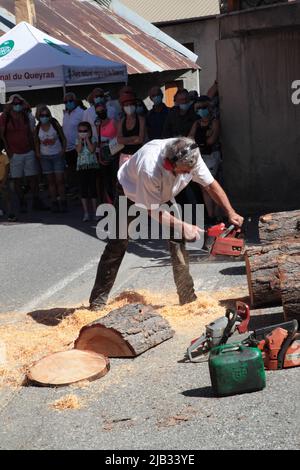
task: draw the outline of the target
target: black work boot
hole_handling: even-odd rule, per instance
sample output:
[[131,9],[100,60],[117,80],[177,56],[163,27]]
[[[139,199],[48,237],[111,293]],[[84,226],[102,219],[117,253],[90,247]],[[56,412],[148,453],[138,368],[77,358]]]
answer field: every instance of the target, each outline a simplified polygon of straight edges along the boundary
[[89,308],[91,311],[95,311],[102,310],[106,305],[106,301],[102,301],[98,299],[96,300],[98,301],[91,303]]
[[179,302],[181,306],[187,304],[191,303],[197,300],[197,298],[196,294],[192,294],[194,295],[188,297],[186,296],[180,296],[179,298]]

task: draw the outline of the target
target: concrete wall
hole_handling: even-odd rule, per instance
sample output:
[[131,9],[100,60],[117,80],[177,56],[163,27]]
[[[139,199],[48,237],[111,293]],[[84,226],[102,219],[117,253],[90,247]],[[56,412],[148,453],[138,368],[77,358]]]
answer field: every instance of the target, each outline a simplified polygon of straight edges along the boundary
[[286,210],[300,207],[300,106],[292,103],[292,83],[296,80],[300,80],[300,4],[280,7],[268,8],[269,15],[267,20],[262,11],[236,14],[221,18],[222,39],[217,43],[218,75],[220,98],[222,137],[224,186],[235,206],[246,212],[265,212],[275,210]]
[[190,22],[162,26],[159,28],[182,44],[194,42],[194,53],[198,55],[198,65],[200,65],[202,69],[200,73],[200,90],[202,94],[206,94],[207,90],[213,83],[216,77],[216,58],[215,43],[219,38],[219,20],[215,18]]

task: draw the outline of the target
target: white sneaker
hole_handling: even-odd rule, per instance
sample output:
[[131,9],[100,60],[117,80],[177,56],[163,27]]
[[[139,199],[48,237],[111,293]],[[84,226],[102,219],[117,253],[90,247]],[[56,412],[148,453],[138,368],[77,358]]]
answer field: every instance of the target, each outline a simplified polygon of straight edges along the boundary
[[89,221],[89,214],[87,213],[85,213],[83,217],[82,221],[85,222]]

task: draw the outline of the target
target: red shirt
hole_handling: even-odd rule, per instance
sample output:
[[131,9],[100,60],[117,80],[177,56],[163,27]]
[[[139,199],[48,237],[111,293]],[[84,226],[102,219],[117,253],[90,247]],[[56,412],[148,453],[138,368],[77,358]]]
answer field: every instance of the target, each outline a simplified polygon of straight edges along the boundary
[[29,121],[27,122],[22,112],[16,120],[13,115],[10,116],[6,126],[6,116],[3,112],[0,117],[0,127],[3,132],[5,131],[4,137],[7,143],[8,147],[8,151],[11,155],[16,154],[24,154],[29,152],[34,149],[33,143],[33,139]]

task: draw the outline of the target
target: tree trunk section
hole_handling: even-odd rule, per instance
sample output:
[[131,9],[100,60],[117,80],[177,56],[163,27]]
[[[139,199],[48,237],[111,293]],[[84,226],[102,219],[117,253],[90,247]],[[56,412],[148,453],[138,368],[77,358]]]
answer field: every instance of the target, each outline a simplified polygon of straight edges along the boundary
[[112,311],[104,317],[89,324],[82,328],[75,344],[76,349],[95,351],[108,357],[134,357],[174,336],[174,332],[167,321],[151,307],[140,304],[131,304]]
[[261,243],[265,244],[274,242],[285,239],[300,239],[300,210],[291,211],[274,213],[267,214],[260,217],[259,224],[259,235]]
[[300,253],[296,255],[285,256],[281,256],[279,260],[279,274],[281,294],[285,320],[287,321],[295,319],[298,320],[300,327]]
[[282,303],[278,268],[279,256],[286,255],[300,254],[300,241],[292,240],[292,241],[281,243],[276,243],[254,247],[246,250],[245,257],[247,278],[252,308],[253,307],[272,306],[281,305]]

